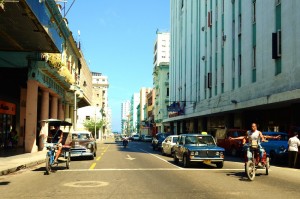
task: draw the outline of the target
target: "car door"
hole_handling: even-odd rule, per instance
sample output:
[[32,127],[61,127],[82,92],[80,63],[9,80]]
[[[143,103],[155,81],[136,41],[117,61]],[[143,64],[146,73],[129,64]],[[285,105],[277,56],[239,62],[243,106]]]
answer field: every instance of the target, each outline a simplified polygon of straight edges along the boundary
[[184,145],[186,136],[185,138],[185,136],[181,136],[181,138],[178,143],[178,159],[181,160],[182,160],[184,151]]

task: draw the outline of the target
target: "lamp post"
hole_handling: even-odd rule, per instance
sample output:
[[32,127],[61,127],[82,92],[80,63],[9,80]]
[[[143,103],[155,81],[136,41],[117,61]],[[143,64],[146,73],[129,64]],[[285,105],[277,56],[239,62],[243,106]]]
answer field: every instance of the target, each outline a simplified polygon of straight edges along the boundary
[[96,136],[97,131],[96,126],[96,110],[97,108],[95,106],[95,117],[94,121],[95,135],[95,141],[97,138],[97,134]]
[[73,124],[74,122],[74,128],[73,126],[74,131],[75,131],[77,127],[77,95],[79,95],[78,97],[81,98],[83,97],[83,94],[81,88],[76,85],[72,85],[71,90],[74,91],[74,119]]

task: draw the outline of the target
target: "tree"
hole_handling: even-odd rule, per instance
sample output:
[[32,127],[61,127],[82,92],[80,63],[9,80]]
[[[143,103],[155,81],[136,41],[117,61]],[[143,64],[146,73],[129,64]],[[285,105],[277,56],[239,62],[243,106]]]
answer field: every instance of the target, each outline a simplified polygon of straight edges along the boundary
[[[96,138],[96,133],[97,131],[104,126],[104,122],[106,122],[102,119],[100,120],[96,120],[96,121],[93,119],[89,120],[85,120],[83,124],[83,125],[85,128],[86,129],[91,132],[94,132],[92,133],[95,138]],[[95,131],[95,124],[96,126],[96,132]]]

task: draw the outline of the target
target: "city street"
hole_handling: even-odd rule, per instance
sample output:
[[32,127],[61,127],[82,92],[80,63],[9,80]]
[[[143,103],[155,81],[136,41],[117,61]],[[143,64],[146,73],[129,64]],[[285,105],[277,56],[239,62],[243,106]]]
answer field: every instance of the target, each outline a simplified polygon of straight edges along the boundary
[[73,159],[69,170],[65,169],[64,164],[59,165],[56,172],[46,175],[44,173],[45,168],[43,164],[5,176],[0,176],[0,190],[2,199],[7,198],[139,198],[153,198],[157,199],[162,198],[257,198],[298,198],[300,186],[300,173],[299,169],[293,169],[271,166],[269,176],[265,175],[265,170],[260,170],[254,181],[248,181],[244,173],[244,166],[240,159],[236,158],[227,158],[223,168],[218,170],[214,165],[202,165],[196,164],[191,167],[186,169],[173,164],[173,160],[171,157],[163,156],[157,151],[153,151],[149,142],[145,143],[141,142],[130,142],[127,149],[122,148],[121,143],[107,142],[98,146],[97,157],[93,160],[83,159],[81,158]]

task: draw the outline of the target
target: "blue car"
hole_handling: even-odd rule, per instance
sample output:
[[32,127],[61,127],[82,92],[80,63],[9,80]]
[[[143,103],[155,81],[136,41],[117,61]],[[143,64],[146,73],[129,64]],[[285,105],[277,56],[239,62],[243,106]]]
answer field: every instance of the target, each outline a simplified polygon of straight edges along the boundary
[[212,135],[206,134],[180,134],[177,141],[173,148],[174,150],[173,156],[175,164],[179,163],[179,161],[182,161],[184,167],[189,167],[192,162],[201,162],[207,164],[216,164],[217,168],[222,168],[224,164],[224,155],[225,149],[217,146],[215,141]]
[[[266,138],[267,142],[265,142],[261,143],[261,145],[265,150],[268,155],[269,155],[271,163],[277,163],[282,162],[287,160],[288,154],[288,134],[283,132],[262,132],[263,136]],[[280,135],[280,139],[277,139],[271,138],[277,136]]]

